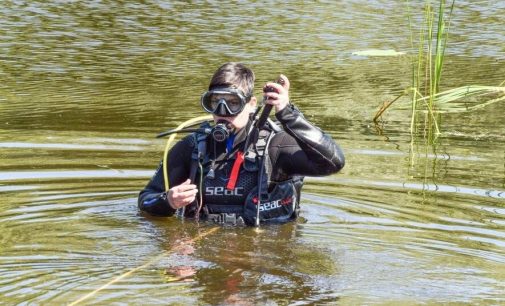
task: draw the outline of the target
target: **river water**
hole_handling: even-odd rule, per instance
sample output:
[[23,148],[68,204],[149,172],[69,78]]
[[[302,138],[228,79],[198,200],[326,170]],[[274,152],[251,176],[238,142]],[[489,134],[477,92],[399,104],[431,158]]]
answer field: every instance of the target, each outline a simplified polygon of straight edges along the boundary
[[[399,1],[244,1],[240,4],[207,1],[18,1],[0,3],[0,303],[11,304],[280,304],[416,304],[420,303],[499,304],[505,301],[505,138],[503,102],[469,113],[443,114],[441,124],[442,133],[435,145],[427,145],[422,137],[411,138],[409,113],[389,111],[379,129],[370,121],[381,103],[393,98],[410,85],[410,40],[406,4]],[[137,195],[152,175],[162,155],[165,142],[153,136],[202,113],[198,100],[215,68],[228,61],[242,61],[256,71],[256,87],[284,72],[292,82],[291,98],[309,119],[329,133],[343,148],[348,163],[340,173],[323,178],[307,178],[302,199],[302,218],[295,223],[259,228],[220,228],[172,218],[156,218],[141,214],[136,205]],[[442,85],[443,90],[468,84],[497,85],[505,80],[505,4],[500,1],[456,1]],[[360,56],[355,53],[372,49],[393,50],[407,54],[398,56]],[[410,8],[416,25],[422,14],[420,1]]]

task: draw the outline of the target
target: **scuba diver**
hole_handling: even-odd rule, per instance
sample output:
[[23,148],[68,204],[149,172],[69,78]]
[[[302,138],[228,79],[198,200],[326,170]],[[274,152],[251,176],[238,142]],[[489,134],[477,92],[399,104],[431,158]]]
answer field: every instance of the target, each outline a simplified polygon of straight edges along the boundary
[[[206,112],[212,114],[213,124],[206,122],[179,141],[171,148],[166,157],[166,165],[161,162],[154,175],[139,195],[138,205],[141,210],[153,215],[170,216],[176,214],[182,217],[199,219],[226,225],[258,225],[262,223],[281,223],[293,220],[298,216],[300,195],[304,176],[322,176],[338,172],[345,164],[342,151],[332,138],[306,120],[302,114],[289,100],[289,79],[282,74],[276,82],[267,82],[263,88],[263,111],[259,117],[258,101],[253,95],[255,77],[253,71],[242,64],[230,62],[223,65],[214,73],[207,91],[201,96],[201,105]],[[268,119],[268,114],[273,107],[278,123]],[[164,166],[168,179],[166,183],[163,173]]]

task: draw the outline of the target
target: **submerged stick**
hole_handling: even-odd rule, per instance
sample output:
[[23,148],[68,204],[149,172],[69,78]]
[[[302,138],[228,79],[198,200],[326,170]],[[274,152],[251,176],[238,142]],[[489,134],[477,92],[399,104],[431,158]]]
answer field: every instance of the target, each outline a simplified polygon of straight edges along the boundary
[[406,95],[406,92],[403,93],[391,101],[385,101],[379,110],[378,110],[373,119],[374,123],[377,123],[378,120],[384,112],[388,109],[390,105],[405,95]]

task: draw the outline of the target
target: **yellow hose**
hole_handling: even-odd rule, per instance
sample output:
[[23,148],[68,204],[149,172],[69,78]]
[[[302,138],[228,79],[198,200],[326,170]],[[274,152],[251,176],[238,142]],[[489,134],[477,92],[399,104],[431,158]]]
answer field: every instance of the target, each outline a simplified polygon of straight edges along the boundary
[[[164,152],[163,159],[163,174],[165,187],[165,191],[168,192],[170,187],[169,185],[168,176],[167,166],[168,162],[168,152],[170,148],[171,144],[175,138],[177,134],[178,133],[175,133],[171,135],[167,141]],[[214,117],[211,115],[203,115],[205,116],[200,116],[186,121],[179,125],[175,130],[180,130],[187,126],[200,121],[203,121],[212,119]]]
[[[73,306],[79,304],[93,296],[117,282],[123,279],[137,271],[147,267],[151,265],[167,255],[186,244],[182,244],[177,245],[170,250],[164,252],[153,258],[149,261],[126,272],[112,279],[112,280],[91,292],[68,305]],[[165,189],[168,193],[169,188],[167,168],[168,158],[168,151],[171,145],[177,134],[178,133],[174,133],[168,139],[165,147],[163,161],[163,172],[165,184]],[[186,121],[178,126],[175,130],[180,130],[187,126],[200,121],[210,120],[213,118],[212,115],[205,115],[203,116],[197,117]],[[193,243],[218,230],[220,228],[212,228],[200,234],[188,242],[186,243]]]

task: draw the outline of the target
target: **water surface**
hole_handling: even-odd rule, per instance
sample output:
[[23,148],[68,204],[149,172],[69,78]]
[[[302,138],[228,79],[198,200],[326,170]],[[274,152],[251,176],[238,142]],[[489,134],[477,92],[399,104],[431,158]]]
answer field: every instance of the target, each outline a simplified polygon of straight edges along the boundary
[[[503,102],[471,113],[444,115],[441,126],[443,133],[435,146],[425,145],[422,138],[411,139],[408,114],[400,111],[388,113],[380,130],[370,120],[381,103],[394,97],[410,84],[410,37],[404,2],[355,0],[342,2],[245,2],[240,5],[202,2],[146,1],[135,3],[124,1],[8,1],[0,5],[0,218],[0,293],[5,304],[71,304],[132,269],[148,264],[84,300],[86,304],[128,303],[135,304],[335,304],[447,303],[498,304],[505,300],[505,139]],[[338,175],[307,179],[302,198],[302,219],[290,224],[257,229],[221,229],[205,234],[214,227],[173,218],[154,218],[141,214],[136,207],[136,195],[156,169],[165,143],[154,136],[202,113],[198,100],[214,70],[226,61],[242,61],[256,70],[256,87],[284,72],[292,82],[291,98],[310,120],[327,131],[345,150],[347,165]],[[505,77],[505,31],[501,23],[505,5],[494,1],[456,1],[442,86],[446,89],[468,84],[499,85]],[[352,53],[371,49],[394,50],[408,55],[393,57],[356,56]]]

